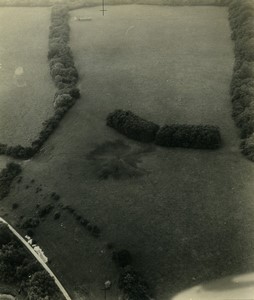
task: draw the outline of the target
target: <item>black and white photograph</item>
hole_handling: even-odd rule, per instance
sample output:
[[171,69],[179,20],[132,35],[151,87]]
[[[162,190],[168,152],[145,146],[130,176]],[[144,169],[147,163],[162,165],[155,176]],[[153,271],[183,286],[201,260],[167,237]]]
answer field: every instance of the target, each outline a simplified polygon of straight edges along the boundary
[[254,300],[254,0],[0,0],[0,300]]

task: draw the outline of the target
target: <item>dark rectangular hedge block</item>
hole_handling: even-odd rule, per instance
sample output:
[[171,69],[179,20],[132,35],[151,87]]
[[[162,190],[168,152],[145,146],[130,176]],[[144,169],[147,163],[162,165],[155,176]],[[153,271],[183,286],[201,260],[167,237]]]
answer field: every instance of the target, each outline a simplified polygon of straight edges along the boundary
[[184,125],[175,124],[171,125],[166,125],[160,128],[156,135],[155,144],[166,147],[179,147],[199,149],[218,149],[221,145],[221,139],[220,132],[219,128],[215,126],[205,125]]
[[152,122],[145,120],[136,115],[130,111],[119,110],[115,110],[114,112],[109,114],[107,118],[107,125],[115,129],[119,132],[123,134],[132,139],[143,142],[153,142],[158,131],[160,127],[156,124]]

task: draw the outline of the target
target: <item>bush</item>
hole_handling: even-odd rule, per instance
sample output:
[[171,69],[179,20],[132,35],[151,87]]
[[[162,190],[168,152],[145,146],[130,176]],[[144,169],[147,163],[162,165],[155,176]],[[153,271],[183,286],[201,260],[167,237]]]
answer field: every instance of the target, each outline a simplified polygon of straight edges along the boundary
[[181,125],[175,124],[177,125],[166,125],[160,128],[156,136],[155,143],[158,145],[166,147],[179,147],[199,149],[218,149],[221,145],[221,138],[219,128],[215,126],[205,125]]
[[117,110],[107,116],[107,125],[115,129],[128,137],[138,141],[145,142],[154,142],[156,134],[159,129],[159,126],[153,122],[147,121],[139,117],[130,111]]
[[12,241],[7,244],[2,245],[1,249],[0,250],[0,279],[4,282],[9,283],[16,282],[17,278],[16,277],[16,268],[21,265],[23,261],[26,256],[26,253],[24,249],[17,243],[13,241]]
[[19,175],[20,174],[22,170],[20,165],[15,163],[8,163],[4,169],[0,172],[0,200],[1,200],[6,197],[9,193],[11,184],[15,177]]
[[34,149],[31,147],[24,147],[20,145],[16,145],[18,146],[8,146],[6,149],[6,150],[5,154],[14,158],[19,159],[27,159],[31,158],[34,154]]
[[13,211],[14,210],[18,208],[19,206],[19,204],[17,203],[13,203],[12,206]]
[[51,212],[54,207],[53,205],[49,204],[47,205],[46,205],[42,207],[41,206],[38,210],[38,214],[39,218],[42,218],[46,216]]
[[7,244],[12,240],[12,236],[9,230],[7,225],[1,222],[0,223],[0,250],[1,248],[4,244]]
[[242,141],[241,144],[240,149],[241,147],[241,152],[245,155],[246,155],[249,160],[254,161],[254,134],[251,135],[247,138]]
[[120,275],[118,284],[119,288],[123,291],[126,297],[126,299],[131,300],[147,300],[151,299],[149,296],[149,290],[148,285],[144,279],[134,270],[132,266],[126,266],[126,267],[122,269]]
[[60,195],[56,194],[58,193],[52,192],[51,195],[50,195],[53,200],[58,201],[60,199]]
[[79,99],[80,97],[80,90],[74,86],[72,87],[67,87],[63,89],[59,90],[55,93],[55,95],[54,99],[55,99],[59,96],[65,95],[69,95],[71,97],[75,99]]
[[32,276],[29,282],[28,287],[27,293],[28,295],[28,299],[31,300],[46,299],[46,297],[50,297],[56,293],[57,292],[57,288],[55,284],[54,279],[50,277],[48,273],[44,270],[42,271],[38,271],[32,275]]
[[112,257],[113,261],[115,262],[118,267],[125,267],[129,265],[131,265],[132,261],[132,257],[129,251],[125,249],[124,249],[117,252],[113,252]]
[[38,218],[36,217],[33,217],[29,218],[25,218],[23,219],[21,224],[20,227],[24,229],[28,229],[35,228],[39,225],[40,222]]
[[55,212],[54,217],[55,220],[59,219],[61,215],[60,212]]
[[76,99],[72,98],[69,94],[64,94],[57,96],[55,100],[54,101],[54,107],[57,108],[65,107],[68,108],[72,106],[74,104],[75,100]]

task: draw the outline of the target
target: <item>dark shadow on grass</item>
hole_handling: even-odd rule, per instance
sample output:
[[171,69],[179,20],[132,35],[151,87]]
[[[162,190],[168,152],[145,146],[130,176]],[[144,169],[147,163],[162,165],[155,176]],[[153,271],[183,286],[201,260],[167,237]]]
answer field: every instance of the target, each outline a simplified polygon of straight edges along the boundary
[[140,164],[142,156],[154,150],[156,147],[148,145],[142,146],[131,146],[127,144],[121,140],[116,140],[114,141],[108,141],[104,143],[99,145],[87,155],[87,159],[91,161],[95,168],[95,172],[99,179],[106,179],[110,178],[117,179],[124,179],[142,176],[148,172],[139,166],[139,162]]

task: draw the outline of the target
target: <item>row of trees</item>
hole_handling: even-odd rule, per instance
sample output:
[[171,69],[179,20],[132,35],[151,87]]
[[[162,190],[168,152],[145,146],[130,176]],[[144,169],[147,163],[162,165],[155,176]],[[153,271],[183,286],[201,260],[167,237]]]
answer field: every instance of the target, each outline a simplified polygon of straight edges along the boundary
[[221,140],[220,131],[218,127],[209,125],[188,125],[184,124],[182,125],[176,124],[171,125],[165,125],[161,127],[156,136],[155,143],[158,145],[168,147],[178,147],[200,149],[218,149],[221,145]]
[[13,283],[20,287],[20,291],[28,300],[49,299],[61,299],[59,292],[53,280],[46,271],[44,271],[38,262],[33,258],[19,241],[13,235],[5,224],[0,223],[0,281],[7,283]]
[[107,116],[107,125],[115,129],[121,133],[132,139],[143,142],[154,142],[156,134],[159,129],[158,125],[152,122],[144,120],[130,111],[117,110]]
[[51,76],[57,88],[54,98],[54,103],[55,111],[53,116],[43,122],[41,130],[37,138],[33,141],[29,147],[24,147],[20,145],[14,146],[9,146],[5,144],[0,144],[0,155],[2,154],[19,159],[27,159],[33,157],[40,149],[44,143],[58,126],[62,118],[80,96],[80,92],[76,85],[78,81],[78,73],[75,67],[71,50],[68,44],[69,40],[70,28],[68,23],[69,15],[69,11],[67,6],[59,6],[61,5],[52,7],[51,20],[51,25],[49,31],[49,46],[48,57]]
[[142,119],[130,111],[117,110],[107,116],[107,125],[115,129],[130,138],[143,142],[153,142],[158,145],[166,147],[179,147],[201,149],[218,149],[221,145],[221,139],[219,127],[208,125],[183,125],[177,124],[160,126],[152,122]]
[[234,53],[235,51],[235,62],[231,84],[231,98],[233,106],[233,117],[238,127],[240,128],[242,141],[241,146],[242,151],[249,159],[254,161],[254,3],[250,0],[243,0],[241,1],[233,0],[229,6],[229,20],[232,32],[231,36],[235,43]]

